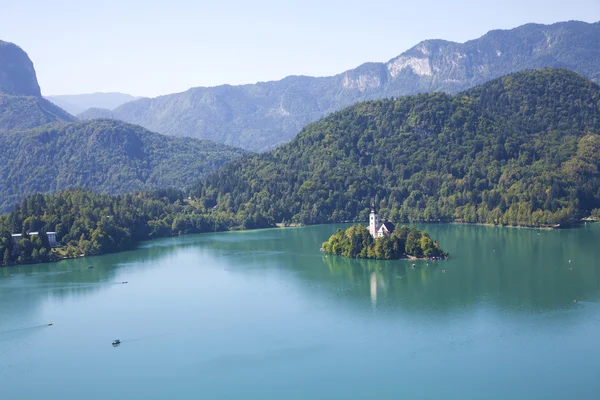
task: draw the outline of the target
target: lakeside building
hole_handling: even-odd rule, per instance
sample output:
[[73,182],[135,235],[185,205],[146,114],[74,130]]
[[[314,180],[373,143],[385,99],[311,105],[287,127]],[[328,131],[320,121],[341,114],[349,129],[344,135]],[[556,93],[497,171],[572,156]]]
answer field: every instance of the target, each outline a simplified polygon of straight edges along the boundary
[[[58,247],[58,244],[56,236],[56,232],[46,232],[47,238],[48,236],[49,243],[51,247]],[[22,234],[11,234],[13,242],[17,242],[21,240]],[[28,235],[31,236],[36,236],[40,233],[38,232],[29,232]]]

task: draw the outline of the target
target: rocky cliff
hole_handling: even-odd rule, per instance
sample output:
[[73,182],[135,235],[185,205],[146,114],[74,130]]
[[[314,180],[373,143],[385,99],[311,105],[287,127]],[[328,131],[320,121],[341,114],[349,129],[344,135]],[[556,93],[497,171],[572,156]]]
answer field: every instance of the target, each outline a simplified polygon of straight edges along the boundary
[[600,24],[571,21],[549,25],[529,24],[510,30],[494,30],[477,39],[462,43],[457,43],[441,40],[429,40],[422,42],[386,63],[368,63],[335,76],[323,78],[292,76],[277,81],[238,86],[198,87],[181,93],[129,102],[114,110],[112,117],[141,125],[158,132],[173,135],[203,138],[258,151],[272,148],[292,139],[303,126],[337,110],[360,101],[434,91],[454,93],[506,74],[522,70],[546,67],[557,67],[570,69],[596,82],[600,81]]

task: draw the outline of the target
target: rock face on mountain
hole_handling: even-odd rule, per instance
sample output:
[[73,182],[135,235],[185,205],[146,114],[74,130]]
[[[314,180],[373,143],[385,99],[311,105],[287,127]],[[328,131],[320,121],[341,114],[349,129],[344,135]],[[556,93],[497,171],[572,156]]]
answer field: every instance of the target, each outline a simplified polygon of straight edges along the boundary
[[396,222],[421,221],[457,221],[526,226],[562,224],[600,211],[600,86],[571,71],[550,68],[510,74],[452,96],[444,93],[431,93],[358,103],[307,126],[290,142],[270,152],[262,153],[231,162],[207,178],[190,192],[204,204],[219,204],[220,209],[235,212],[239,218],[257,214],[266,216],[272,222],[295,222],[309,224],[357,220],[366,221],[373,204],[383,218]]
[[40,88],[38,84],[33,64],[26,53],[19,47],[11,43],[0,41],[0,130],[28,129],[56,121],[73,121],[77,119],[60,108],[41,97]]
[[19,47],[11,43],[0,41],[0,93],[8,95],[25,96],[41,96],[40,88],[38,84],[33,64],[26,53]]
[[114,110],[114,118],[138,124],[155,131],[171,135],[188,136],[213,140],[253,150],[265,150],[289,141],[306,124],[317,120],[323,116],[359,101],[434,91],[454,93],[503,75],[521,70],[545,67],[557,67],[570,69],[596,82],[600,81],[600,24],[571,21],[549,25],[529,24],[510,30],[494,30],[479,38],[461,44],[440,40],[429,40],[422,42],[386,63],[368,63],[335,76],[320,78],[293,76],[277,81],[238,86],[198,87],[184,92],[150,99],[146,98],[127,103]]
[[127,94],[115,92],[108,92],[106,93],[92,93],[88,94],[60,95],[46,96],[47,99],[72,114],[75,115],[82,113],[89,109],[106,109],[111,110],[127,102],[141,98]]

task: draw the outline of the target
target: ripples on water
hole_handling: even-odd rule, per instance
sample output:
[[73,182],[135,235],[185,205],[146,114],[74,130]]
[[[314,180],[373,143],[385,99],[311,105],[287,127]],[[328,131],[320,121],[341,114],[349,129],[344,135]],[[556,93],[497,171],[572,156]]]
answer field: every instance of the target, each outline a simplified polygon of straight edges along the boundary
[[[401,397],[510,398],[596,398],[600,385],[594,375],[600,366],[600,351],[596,343],[600,328],[599,226],[563,231],[540,231],[457,225],[433,225],[425,227],[451,254],[451,260],[440,262],[351,260],[319,253],[320,245],[338,226],[325,226],[185,236],[144,243],[138,251],[45,264],[0,269],[0,386],[6,398],[39,398],[49,393],[62,399],[149,398],[397,398]],[[114,349],[110,343],[118,337],[123,343]]]

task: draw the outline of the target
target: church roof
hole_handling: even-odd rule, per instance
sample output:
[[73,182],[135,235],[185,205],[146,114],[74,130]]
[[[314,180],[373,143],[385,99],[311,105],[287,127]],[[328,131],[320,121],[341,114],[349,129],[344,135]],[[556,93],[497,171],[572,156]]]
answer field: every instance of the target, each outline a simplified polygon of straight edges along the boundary
[[380,230],[384,228],[389,232],[393,232],[395,228],[395,225],[391,222],[385,222],[381,224]]

